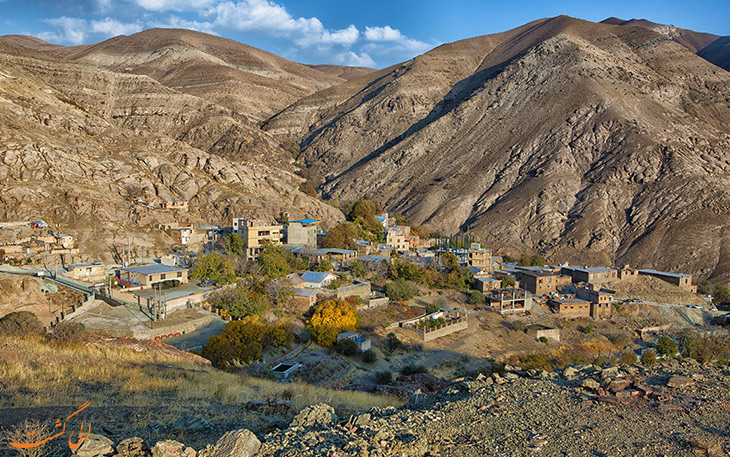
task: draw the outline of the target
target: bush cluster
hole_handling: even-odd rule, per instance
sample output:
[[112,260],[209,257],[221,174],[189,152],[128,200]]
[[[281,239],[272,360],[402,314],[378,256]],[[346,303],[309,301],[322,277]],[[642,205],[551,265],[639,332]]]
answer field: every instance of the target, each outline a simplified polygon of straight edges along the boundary
[[228,323],[221,334],[212,336],[202,351],[203,356],[208,359],[217,367],[235,366],[248,363],[261,358],[261,353],[265,347],[288,347],[293,340],[293,336],[289,324],[279,323],[272,325],[259,322],[257,317],[249,316],[242,319]]
[[307,325],[312,331],[313,337],[318,344],[325,347],[332,347],[336,342],[336,338],[339,333],[347,331],[356,331],[359,320],[355,306],[344,300],[338,299],[331,299],[323,302],[315,306],[312,316],[308,321]]

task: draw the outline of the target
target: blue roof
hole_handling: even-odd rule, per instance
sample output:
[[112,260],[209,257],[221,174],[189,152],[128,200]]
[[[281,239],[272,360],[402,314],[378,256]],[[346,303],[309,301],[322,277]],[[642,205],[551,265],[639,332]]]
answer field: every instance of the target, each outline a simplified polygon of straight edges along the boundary
[[101,262],[97,261],[98,262],[89,263],[85,263],[73,264],[69,265],[69,268],[77,268],[84,267],[101,265]]
[[356,253],[356,251],[344,249],[334,248],[323,248],[316,251],[316,255],[338,254],[343,254],[343,255]]
[[307,271],[300,275],[306,282],[315,283],[321,283],[332,273],[320,272]]
[[187,269],[174,266],[165,265],[159,264],[151,264],[142,266],[122,268],[121,270],[130,272],[135,273],[147,275],[164,273],[182,271]]
[[304,289],[298,288],[294,290],[294,295],[297,296],[305,297],[309,297],[317,295],[317,291],[312,289]]
[[374,255],[368,255],[364,256],[360,256],[358,259],[362,261],[368,261],[379,262],[387,260],[391,257],[388,256]]
[[297,220],[289,221],[291,222],[298,222],[304,224],[312,224],[320,222],[319,220],[309,219],[301,219]]
[[386,218],[384,217],[375,217],[375,219],[381,222],[385,222],[386,220]]

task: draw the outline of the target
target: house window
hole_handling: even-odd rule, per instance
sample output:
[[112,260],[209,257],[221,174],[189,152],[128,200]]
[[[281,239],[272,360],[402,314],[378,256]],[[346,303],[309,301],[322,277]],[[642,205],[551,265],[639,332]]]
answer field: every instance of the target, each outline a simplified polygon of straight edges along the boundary
[[182,276],[182,272],[178,272],[177,275],[178,278],[181,278]]
[[161,274],[160,277],[161,280],[165,280],[166,278],[166,274]]

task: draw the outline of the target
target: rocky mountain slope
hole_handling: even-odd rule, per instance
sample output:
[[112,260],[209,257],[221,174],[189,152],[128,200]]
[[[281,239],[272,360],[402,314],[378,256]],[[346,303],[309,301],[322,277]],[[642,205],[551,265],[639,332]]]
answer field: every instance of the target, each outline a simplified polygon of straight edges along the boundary
[[[274,140],[239,113],[199,97],[182,93],[161,84],[148,76],[113,72],[24,49],[4,47],[0,51],[0,219],[6,221],[44,219],[78,235],[83,252],[108,256],[110,245],[132,237],[135,256],[155,255],[169,242],[155,226],[162,222],[229,224],[233,216],[272,218],[284,211],[329,220],[341,218],[340,212],[299,192],[297,188],[301,180],[294,172],[290,155]],[[177,213],[159,210],[159,201],[176,198],[190,200],[190,211]]]
[[267,122],[264,129],[280,138],[302,142],[301,160],[324,177],[321,194],[349,201],[363,195],[380,199],[388,210],[403,212],[415,221],[449,233],[468,230],[492,247],[541,253],[582,263],[609,262],[612,238],[618,238],[618,263],[692,272],[718,279],[730,279],[730,253],[723,247],[728,244],[730,148],[730,74],[662,34],[644,27],[592,23],[562,16],[533,22],[510,31],[446,44],[415,59],[303,98]]
[[148,76],[174,90],[199,97],[242,114],[254,122],[266,119],[302,97],[331,86],[340,84],[355,75],[367,73],[368,69],[333,66],[324,68],[299,64],[236,41],[190,30],[174,29],[150,29],[128,36],[119,36],[96,44],[70,47],[55,46],[33,37],[9,36],[0,38],[0,42],[55,55],[70,61],[103,68],[117,72]]
[[671,25],[658,24],[644,19],[639,20],[633,19],[627,21],[613,17],[600,22],[603,23],[617,25],[645,27],[667,36],[676,42],[684,46],[701,57],[713,63],[718,66],[730,71],[730,46],[727,45],[730,41],[730,37],[722,37],[707,33],[701,33]]

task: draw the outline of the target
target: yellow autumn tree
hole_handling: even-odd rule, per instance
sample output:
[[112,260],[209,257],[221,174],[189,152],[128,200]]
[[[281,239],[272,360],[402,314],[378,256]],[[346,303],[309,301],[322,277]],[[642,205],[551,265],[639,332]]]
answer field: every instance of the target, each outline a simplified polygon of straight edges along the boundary
[[355,308],[352,304],[340,299],[331,299],[323,302],[315,306],[312,317],[308,320],[308,326],[312,331],[313,337],[318,344],[325,347],[332,347],[336,342],[336,338],[339,333],[346,331],[355,331],[359,322],[358,316]]

